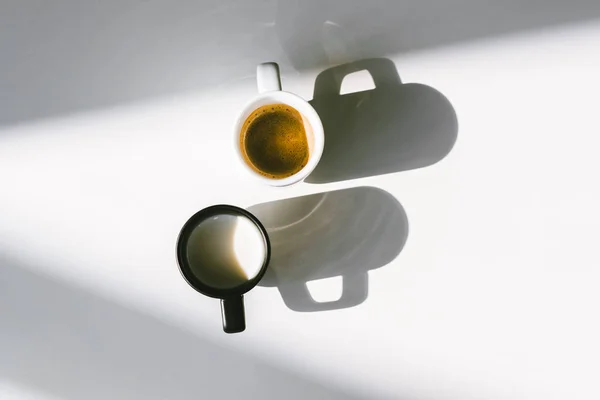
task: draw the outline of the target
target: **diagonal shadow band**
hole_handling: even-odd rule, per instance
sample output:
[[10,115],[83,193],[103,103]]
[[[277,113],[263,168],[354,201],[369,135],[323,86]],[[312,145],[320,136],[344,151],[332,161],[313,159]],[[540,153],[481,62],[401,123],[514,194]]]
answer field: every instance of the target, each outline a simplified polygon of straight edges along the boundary
[[246,1],[237,0],[203,1],[194,0],[113,2],[109,1],[82,2],[78,0],[54,1],[50,7],[44,1],[2,0],[0,7],[0,126],[79,112],[184,93],[198,93],[222,83],[238,82],[251,76],[257,64],[266,60],[278,61],[284,70],[307,71],[367,57],[400,54],[419,49],[427,49],[484,38],[592,21],[600,16],[600,3],[596,0],[506,0],[501,2],[474,0],[370,0],[280,0]]
[[[385,266],[397,257],[408,238],[408,220],[402,205],[388,192],[374,187],[357,187],[259,204],[248,208],[263,224],[269,233],[272,253],[269,268],[260,285],[277,287],[287,307],[293,310],[305,312],[332,310],[356,306],[365,301],[368,295],[368,271]],[[337,301],[319,302],[313,299],[307,286],[309,281],[342,276],[342,295]]]
[[[325,132],[325,147],[321,160],[306,182],[313,183],[327,183],[409,170],[429,166],[443,159],[451,150],[457,138],[458,126],[456,114],[448,99],[435,89],[421,84],[402,84],[394,64],[390,59],[377,58],[362,60],[330,68],[319,74],[315,84],[314,97],[311,103],[321,118]],[[373,79],[376,89],[341,95],[340,91],[342,82],[350,73],[367,70]]]
[[0,383],[8,383],[64,400],[132,399],[156,400],[163,399],[239,399],[244,398],[277,399],[334,399],[363,398],[342,387],[331,387],[240,351],[235,350],[202,335],[172,325],[155,317],[124,306],[61,281],[29,270],[19,263],[0,256]]

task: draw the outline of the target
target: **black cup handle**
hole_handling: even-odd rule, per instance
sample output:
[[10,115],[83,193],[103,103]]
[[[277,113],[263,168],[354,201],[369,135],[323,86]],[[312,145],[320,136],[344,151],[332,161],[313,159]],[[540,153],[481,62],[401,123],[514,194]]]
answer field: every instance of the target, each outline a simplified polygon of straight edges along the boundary
[[229,333],[238,333],[244,331],[246,326],[245,323],[245,314],[243,296],[241,295],[221,299],[222,323],[224,332]]

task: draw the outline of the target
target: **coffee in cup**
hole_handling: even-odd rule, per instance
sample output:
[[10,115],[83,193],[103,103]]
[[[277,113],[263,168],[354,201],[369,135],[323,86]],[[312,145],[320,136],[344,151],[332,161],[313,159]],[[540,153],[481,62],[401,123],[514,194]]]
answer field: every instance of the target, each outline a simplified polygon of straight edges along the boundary
[[278,66],[274,63],[264,63],[257,66],[257,84],[259,93],[243,107],[234,125],[234,134],[235,152],[242,168],[254,179],[273,186],[286,186],[302,181],[312,172],[320,160],[324,147],[324,137],[323,126],[318,114],[308,102],[295,94],[282,90]]
[[240,135],[240,146],[244,160],[253,170],[263,176],[273,179],[282,179],[296,174],[306,166],[310,156],[310,148],[313,141],[311,127],[307,120],[295,109],[289,105],[280,103],[266,105],[258,108],[247,117],[242,127]]

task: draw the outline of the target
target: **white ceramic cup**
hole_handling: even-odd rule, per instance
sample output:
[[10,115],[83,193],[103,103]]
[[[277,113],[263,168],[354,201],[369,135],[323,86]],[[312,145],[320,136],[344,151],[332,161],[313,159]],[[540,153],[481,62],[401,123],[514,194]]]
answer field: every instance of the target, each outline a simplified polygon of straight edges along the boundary
[[[259,181],[272,186],[287,186],[302,181],[312,172],[320,160],[324,146],[324,132],[322,123],[317,113],[309,103],[297,95],[282,90],[280,80],[278,64],[274,63],[264,63],[257,66],[257,77],[258,95],[245,105],[239,115],[234,125],[234,144],[236,157],[244,170],[253,178]],[[242,154],[240,135],[245,121],[257,108],[270,104],[285,104],[294,108],[302,115],[305,122],[309,125],[307,135],[309,150],[309,159],[306,165],[299,171],[293,175],[280,179],[270,178],[257,172],[247,163]]]

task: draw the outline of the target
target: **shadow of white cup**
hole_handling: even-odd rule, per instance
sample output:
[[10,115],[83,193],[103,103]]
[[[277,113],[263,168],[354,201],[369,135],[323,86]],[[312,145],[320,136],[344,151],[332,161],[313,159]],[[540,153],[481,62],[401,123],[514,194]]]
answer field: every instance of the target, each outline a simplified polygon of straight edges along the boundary
[[[322,155],[324,146],[324,131],[320,117],[312,106],[298,95],[282,90],[280,80],[279,69],[277,63],[264,63],[257,66],[257,77],[258,95],[248,102],[242,109],[233,126],[235,152],[238,162],[247,175],[260,182],[273,186],[288,186],[304,180],[316,167]],[[279,179],[268,177],[259,173],[245,160],[241,146],[242,129],[246,120],[256,109],[271,104],[283,104],[291,106],[302,115],[306,127],[309,152],[309,160],[302,169],[291,176]]]

